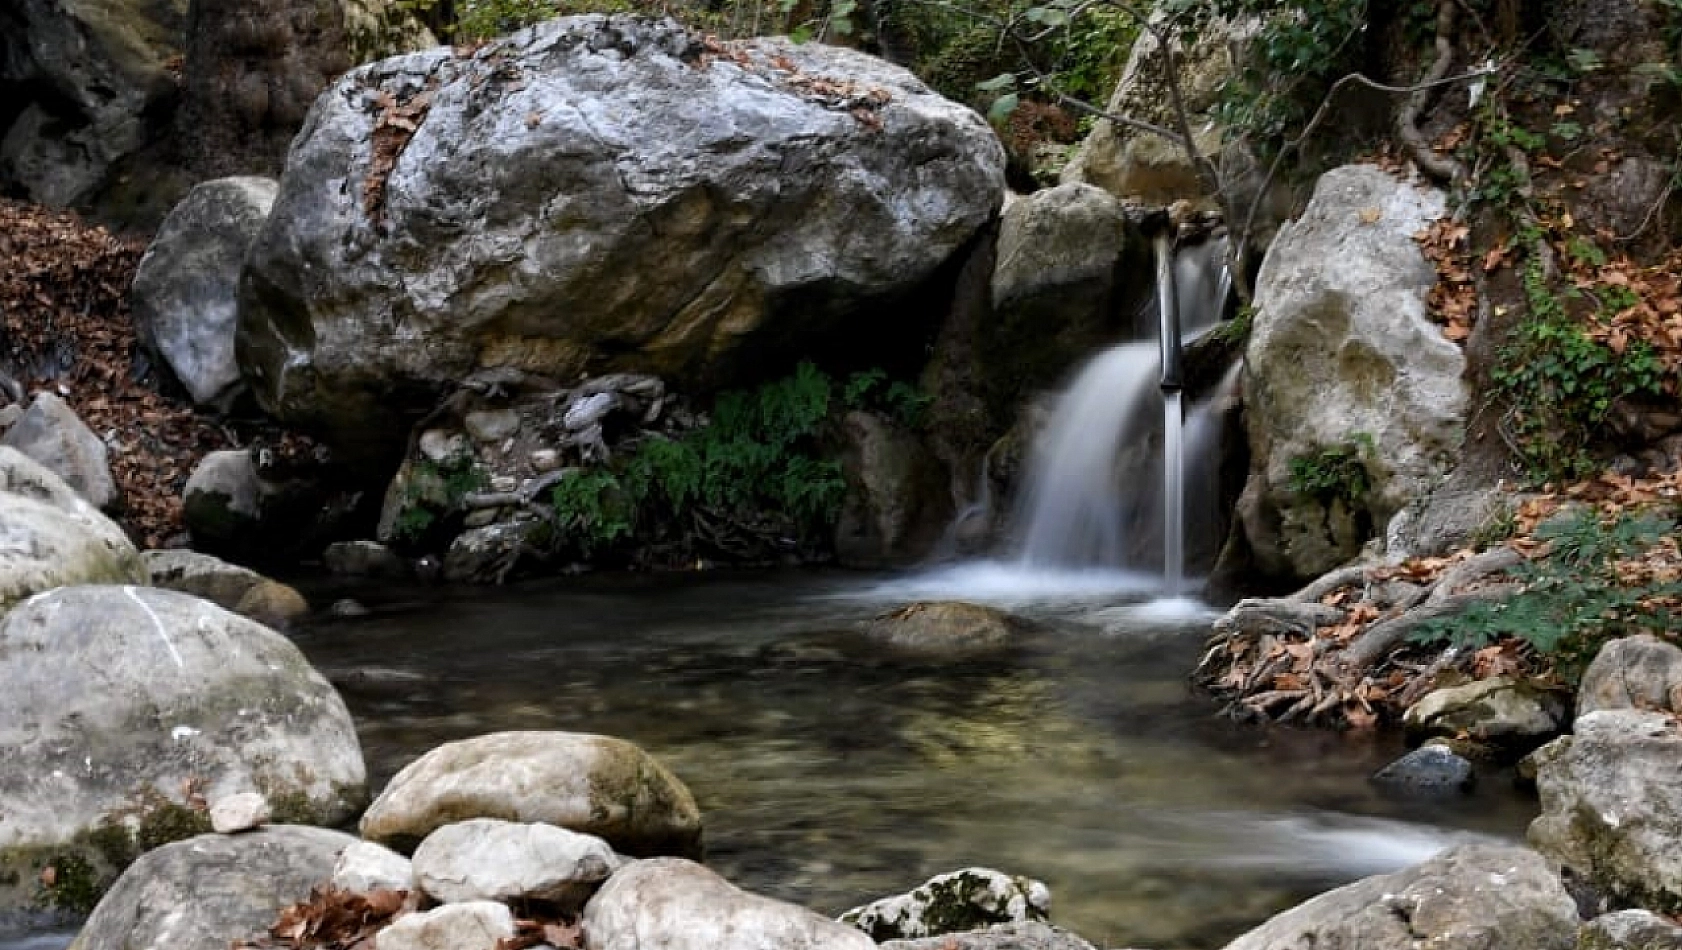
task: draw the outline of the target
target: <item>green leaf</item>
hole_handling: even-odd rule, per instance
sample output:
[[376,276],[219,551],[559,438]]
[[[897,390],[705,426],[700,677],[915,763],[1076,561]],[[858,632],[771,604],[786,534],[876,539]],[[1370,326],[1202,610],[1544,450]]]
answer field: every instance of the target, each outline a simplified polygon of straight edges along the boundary
[[1019,104],[1019,96],[1015,93],[1010,93],[999,97],[993,102],[988,112],[988,120],[995,123],[1001,123],[1007,120]]

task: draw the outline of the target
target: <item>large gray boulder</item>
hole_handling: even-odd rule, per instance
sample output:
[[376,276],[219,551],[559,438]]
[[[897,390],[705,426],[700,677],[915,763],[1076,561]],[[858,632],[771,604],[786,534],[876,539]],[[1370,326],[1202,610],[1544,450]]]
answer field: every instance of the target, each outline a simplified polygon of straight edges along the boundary
[[0,28],[6,55],[0,59],[0,91],[5,93],[11,125],[0,131],[0,189],[46,205],[62,207],[82,201],[101,185],[114,164],[143,147],[157,129],[148,117],[175,92],[169,61],[180,52],[187,0],[19,0],[0,9]]
[[70,946],[74,950],[220,950],[265,935],[283,907],[309,898],[311,889],[329,877],[338,853],[358,840],[348,834],[321,828],[281,825],[235,836],[205,835],[169,844],[147,853],[127,869],[107,893]]
[[400,770],[360,819],[363,838],[403,848],[412,847],[441,826],[474,818],[493,818],[517,822],[542,822],[605,839],[617,852],[639,856],[673,854],[698,857],[701,850],[701,817],[690,791],[657,760],[634,744],[613,737],[567,732],[499,732],[441,745]]
[[1644,634],[1611,641],[1602,647],[1585,672],[1577,692],[1576,711],[1578,716],[1605,709],[1642,709],[1682,713],[1682,648],[1652,636]]
[[681,950],[704,947],[729,947],[733,950],[875,950],[875,942],[854,928],[832,921],[804,908],[740,890],[704,866],[679,858],[657,858],[633,863],[615,873],[585,907],[582,922],[590,950]]
[[1321,574],[1348,560],[1403,507],[1435,486],[1455,461],[1461,442],[1468,399],[1462,351],[1426,318],[1425,299],[1437,276],[1412,236],[1444,214],[1444,194],[1396,179],[1376,166],[1358,165],[1335,169],[1322,176],[1302,217],[1284,226],[1265,258],[1257,281],[1255,318],[1246,353],[1245,414],[1253,463],[1237,512],[1258,568],[1271,575],[1300,578]]
[[263,627],[188,594],[113,584],[59,588],[15,606],[0,622],[0,883],[0,908],[25,899],[43,866],[81,866],[97,877],[140,848],[209,823],[193,806],[249,790],[265,793],[283,820],[322,825],[343,821],[365,800],[365,769],[353,723],[340,697],[288,640]]
[[0,446],[15,448],[55,473],[97,508],[108,508],[117,498],[118,492],[110,469],[107,446],[58,395],[48,391],[34,393],[21,418],[0,437]]
[[1603,709],[1577,717],[1573,735],[1563,736],[1532,754],[1542,812],[1529,827],[1529,840],[1538,850],[1572,870],[1591,887],[1614,900],[1670,913],[1682,910],[1682,852],[1675,844],[1682,839],[1682,776],[1676,765],[1682,758],[1682,734],[1673,715],[1665,712],[1627,709]]
[[199,183],[166,217],[138,265],[130,295],[138,337],[147,348],[158,354],[199,405],[226,405],[241,379],[234,355],[239,275],[246,251],[267,217],[278,189],[278,182],[262,177],[232,177]]
[[1492,845],[1471,845],[1450,849],[1410,869],[1367,878],[1328,892],[1285,911],[1227,945],[1226,950],[1309,950],[1313,948],[1346,948],[1364,950],[1417,950],[1422,947],[1475,948],[1482,950],[1570,950],[1576,946],[1577,916],[1574,901],[1540,855],[1527,849]]
[[408,422],[430,408],[442,388],[482,367],[502,366],[569,381],[585,370],[633,369],[672,378],[682,388],[736,383],[817,343],[903,331],[924,313],[899,307],[991,218],[1002,196],[1003,148],[978,114],[935,94],[907,71],[852,50],[773,39],[709,45],[670,21],[585,15],[548,21],[468,53],[443,48],[387,60],[350,72],[318,100],[292,148],[273,213],[250,253],[243,278],[238,357],[261,403],[285,421],[318,427],[347,458],[387,458],[401,448]]
[[15,449],[0,445],[0,611],[35,593],[70,584],[99,583],[147,584],[149,577],[140,555],[124,532],[59,477]]

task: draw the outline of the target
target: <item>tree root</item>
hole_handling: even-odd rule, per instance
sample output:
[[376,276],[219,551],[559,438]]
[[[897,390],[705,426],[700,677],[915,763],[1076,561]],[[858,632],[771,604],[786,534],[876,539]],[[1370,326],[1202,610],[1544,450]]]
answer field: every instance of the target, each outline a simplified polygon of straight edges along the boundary
[[1427,174],[1445,183],[1452,184],[1464,177],[1465,171],[1461,163],[1450,157],[1438,154],[1424,138],[1418,127],[1418,121],[1438,83],[1446,77],[1453,60],[1455,51],[1451,38],[1454,32],[1457,9],[1456,0],[1438,0],[1435,45],[1436,57],[1397,114],[1397,136],[1407,148],[1414,162]]

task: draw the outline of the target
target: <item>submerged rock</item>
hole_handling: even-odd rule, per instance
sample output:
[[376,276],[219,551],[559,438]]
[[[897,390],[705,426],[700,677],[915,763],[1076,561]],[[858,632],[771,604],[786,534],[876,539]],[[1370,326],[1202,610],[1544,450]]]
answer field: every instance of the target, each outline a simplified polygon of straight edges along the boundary
[[1452,848],[1410,869],[1367,878],[1328,892],[1283,912],[1227,945],[1226,950],[1301,950],[1308,947],[1359,948],[1363,950],[1416,950],[1422,946],[1490,950],[1572,950],[1576,944],[1577,916],[1575,903],[1541,856],[1527,849],[1506,846],[1474,845]]
[[591,950],[683,950],[700,947],[728,947],[732,950],[874,950],[876,943],[858,930],[830,920],[804,908],[740,890],[702,865],[678,858],[658,858],[633,863],[615,873],[585,907],[582,922]]
[[[318,427],[336,448],[363,459],[388,460],[442,391],[480,367],[502,366],[570,381],[586,369],[637,369],[691,385],[732,386],[811,349],[927,329],[930,309],[908,303],[994,214],[1002,194],[1004,153],[991,129],[973,110],[941,98],[905,70],[851,50],[768,38],[713,46],[668,20],[583,15],[547,21],[469,52],[444,48],[391,59],[350,72],[319,100],[294,143],[274,211],[248,259],[242,290],[239,358],[262,404],[285,421]],[[385,116],[399,116],[415,130],[394,140]]]
[[265,935],[282,908],[309,897],[311,888],[327,878],[339,852],[357,841],[350,835],[317,827],[272,826],[239,836],[205,835],[173,843],[149,852],[129,867],[103,898],[71,945],[71,950],[226,950],[231,944]]
[[865,630],[871,636],[893,647],[911,652],[956,653],[986,652],[1010,646],[1031,627],[1027,621],[995,608],[958,601],[930,601],[914,603],[879,616],[866,623]]
[[1443,193],[1398,180],[1375,166],[1357,165],[1335,169],[1321,178],[1303,216],[1283,227],[1267,254],[1256,282],[1256,311],[1246,353],[1245,415],[1253,464],[1236,512],[1258,568],[1269,574],[1307,579],[1348,561],[1405,506],[1434,487],[1457,459],[1468,402],[1464,355],[1425,314],[1425,299],[1437,275],[1413,236],[1446,212]]
[[256,789],[270,796],[283,820],[328,824],[348,819],[365,799],[365,770],[354,726],[340,697],[289,641],[272,631],[188,594],[131,586],[64,587],[29,599],[0,619],[0,872],[0,907],[27,900],[42,867],[75,863],[95,878],[135,850],[210,827],[191,796],[214,800]]
[[1003,923],[1045,922],[1049,913],[1050,892],[1042,882],[986,868],[974,867],[935,876],[909,893],[882,899],[842,913],[840,921],[860,929],[876,941],[926,937],[968,931]]
[[560,732],[501,732],[443,744],[401,770],[363,815],[360,826],[363,837],[402,848],[411,847],[443,825],[472,818],[493,818],[518,822],[542,822],[604,839],[618,852],[638,856],[669,854],[700,856],[702,819],[690,791],[658,761],[634,744],[607,736]]
[[93,583],[147,584],[149,577],[140,555],[123,530],[50,471],[13,448],[0,445],[0,611],[36,593],[67,585]]

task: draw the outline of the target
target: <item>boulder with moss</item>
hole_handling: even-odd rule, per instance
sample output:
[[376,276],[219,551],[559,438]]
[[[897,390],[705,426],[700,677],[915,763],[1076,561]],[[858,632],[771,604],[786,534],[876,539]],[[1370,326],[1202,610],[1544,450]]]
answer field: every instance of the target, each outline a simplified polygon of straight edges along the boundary
[[59,588],[14,607],[0,622],[0,872],[0,910],[32,900],[35,881],[69,881],[58,869],[81,866],[101,882],[138,851],[210,829],[205,804],[240,792],[259,791],[267,795],[279,820],[315,824],[343,822],[365,801],[365,767],[351,718],[339,696],[288,640],[270,630],[190,595],[136,586],[96,585]]
[[361,821],[361,834],[368,839],[407,851],[441,826],[474,818],[491,818],[517,822],[541,822],[604,839],[618,852],[635,856],[666,854],[700,857],[702,828],[700,813],[688,788],[650,754],[624,739],[581,733],[525,731],[493,733],[438,746],[401,770],[368,808]]

